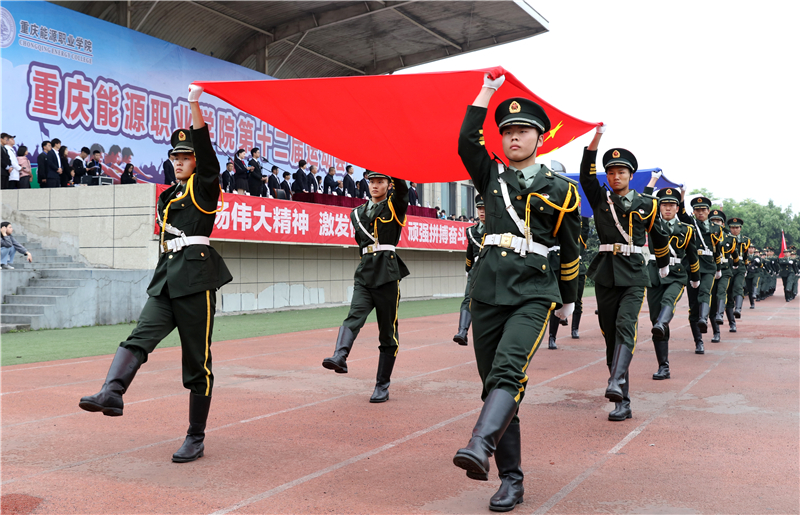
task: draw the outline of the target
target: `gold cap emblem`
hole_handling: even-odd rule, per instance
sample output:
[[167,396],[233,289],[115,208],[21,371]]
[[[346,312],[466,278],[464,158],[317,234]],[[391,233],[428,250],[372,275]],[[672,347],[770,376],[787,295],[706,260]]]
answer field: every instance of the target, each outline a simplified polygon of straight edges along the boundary
[[666,192],[666,194],[670,195],[672,194],[672,190],[671,189],[667,189]]
[[612,154],[612,157],[615,158],[619,158],[620,156],[620,152],[618,150],[614,150]]
[[521,111],[521,107],[519,103],[517,101],[513,101],[509,106],[509,112],[512,113],[518,113]]
[[184,131],[180,131],[178,135],[178,136],[179,141],[185,141],[186,139],[186,135]]

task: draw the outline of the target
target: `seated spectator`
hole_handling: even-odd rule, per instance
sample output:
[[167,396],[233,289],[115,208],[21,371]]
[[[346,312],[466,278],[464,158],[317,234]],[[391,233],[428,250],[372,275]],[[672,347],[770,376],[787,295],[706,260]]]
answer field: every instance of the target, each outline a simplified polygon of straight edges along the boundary
[[20,166],[20,176],[19,189],[29,189],[32,176],[30,160],[29,158],[30,154],[27,147],[22,145],[18,148],[17,155],[17,159]]
[[334,191],[334,195],[335,194],[339,196],[345,196],[345,192],[343,188],[343,181],[339,180],[338,182],[337,180],[337,187]]
[[14,269],[13,265],[14,257],[17,252],[24,255],[29,262],[32,262],[32,254],[20,244],[16,240],[13,236],[13,228],[10,222],[4,221],[0,225],[0,230],[1,248],[2,252],[0,256],[0,264],[2,269]]
[[121,176],[120,177],[120,184],[136,184],[137,181],[133,174],[134,170],[134,165],[131,163],[127,163]]
[[324,179],[323,186],[323,193],[328,194],[333,194],[337,187],[337,182],[335,178],[335,167],[330,167],[327,174]]

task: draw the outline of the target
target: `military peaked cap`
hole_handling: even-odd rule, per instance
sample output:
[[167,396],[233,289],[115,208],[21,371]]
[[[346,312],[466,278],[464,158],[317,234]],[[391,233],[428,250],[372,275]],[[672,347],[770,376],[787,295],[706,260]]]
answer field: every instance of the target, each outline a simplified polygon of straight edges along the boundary
[[477,196],[476,194],[475,201],[476,207],[484,207],[485,205],[482,195],[478,194]]
[[711,209],[711,200],[703,196],[699,196],[692,199],[690,202],[692,208],[706,208]]
[[373,171],[367,170],[364,175],[367,180],[374,179],[384,178],[390,181],[391,183],[392,178],[391,176],[377,172]]
[[659,202],[663,202],[680,204],[681,201],[680,196],[680,190],[669,187],[668,188],[664,188],[658,191],[656,195],[659,200]]
[[709,216],[709,220],[717,219],[722,220],[724,224],[726,221],[726,217],[724,213],[720,210],[715,209],[710,212]]
[[495,114],[495,120],[501,132],[506,126],[526,126],[533,127],[539,130],[540,135],[550,131],[551,125],[549,118],[543,108],[536,103],[526,98],[510,98],[500,103],[496,109]]
[[728,221],[728,225],[732,227],[735,226],[739,226],[739,227],[743,225],[743,220],[739,218],[732,218]]
[[191,131],[187,129],[179,129],[174,131],[171,137],[171,144],[173,148],[170,154],[183,153],[193,153],[194,150]]
[[613,148],[606,152],[603,157],[603,165],[606,170],[610,167],[615,166],[624,166],[630,169],[631,173],[635,173],[638,168],[638,163],[633,153],[623,148]]

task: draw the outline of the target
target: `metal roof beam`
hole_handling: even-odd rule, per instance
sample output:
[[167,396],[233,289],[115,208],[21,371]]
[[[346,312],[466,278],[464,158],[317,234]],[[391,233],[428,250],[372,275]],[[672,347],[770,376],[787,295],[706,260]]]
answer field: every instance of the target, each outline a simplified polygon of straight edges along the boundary
[[461,46],[457,44],[448,38],[427,27],[423,24],[412,17],[402,12],[396,8],[393,8],[394,12],[405,19],[424,31],[447,44],[454,47],[459,50],[462,50]]
[[203,5],[193,0],[186,0],[191,4],[195,6],[199,7],[212,13],[225,18],[236,23],[249,28],[258,32],[266,35],[274,39],[274,34],[268,31],[242,21],[218,11]]
[[298,48],[306,52],[321,58],[358,73],[362,75],[366,75],[366,72],[362,70],[342,62],[309,49],[308,48],[297,45],[297,49]]

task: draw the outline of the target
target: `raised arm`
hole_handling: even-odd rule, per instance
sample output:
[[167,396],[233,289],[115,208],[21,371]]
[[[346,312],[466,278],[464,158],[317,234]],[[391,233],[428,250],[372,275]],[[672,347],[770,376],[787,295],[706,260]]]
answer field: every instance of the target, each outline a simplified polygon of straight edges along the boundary
[[402,179],[393,178],[392,183],[394,187],[390,200],[393,210],[401,224],[405,224],[405,218],[408,207],[409,188],[406,181]]
[[471,177],[479,193],[483,194],[487,186],[490,176],[489,172],[494,165],[492,160],[485,148],[485,143],[483,133],[483,127],[489,103],[494,93],[503,83],[505,79],[504,75],[495,78],[486,73],[484,80],[484,84],[472,105],[468,107],[461,129],[458,144],[458,152],[467,171]]
[[203,91],[201,87],[191,84],[188,97],[192,115],[192,139],[196,161],[194,184],[195,196],[203,199],[204,203],[201,207],[207,210],[215,210],[220,193],[219,176],[220,165],[211,141],[209,131],[204,121],[199,104],[199,98]]

